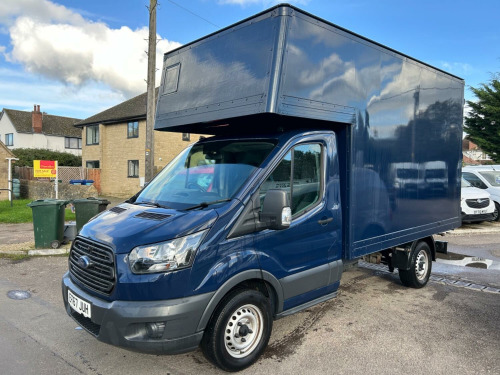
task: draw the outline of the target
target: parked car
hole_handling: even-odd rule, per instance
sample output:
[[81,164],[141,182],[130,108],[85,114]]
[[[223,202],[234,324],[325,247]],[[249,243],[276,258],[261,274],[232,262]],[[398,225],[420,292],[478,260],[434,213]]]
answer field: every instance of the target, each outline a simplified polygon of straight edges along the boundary
[[495,204],[487,191],[474,187],[466,180],[462,177],[461,190],[461,206],[462,222],[467,223],[475,222],[492,221],[495,217]]
[[462,173],[463,178],[469,182],[473,187],[485,190],[491,195],[491,199],[493,200],[495,205],[494,220],[499,222],[500,218],[499,212],[500,210],[500,165],[484,165],[482,166],[468,166],[463,168]]

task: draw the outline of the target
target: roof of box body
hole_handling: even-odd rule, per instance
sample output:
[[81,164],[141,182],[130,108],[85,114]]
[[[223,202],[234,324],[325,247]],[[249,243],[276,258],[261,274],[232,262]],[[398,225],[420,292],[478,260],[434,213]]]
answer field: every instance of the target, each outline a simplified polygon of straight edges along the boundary
[[[418,95],[423,109],[427,99],[431,102],[452,100],[455,104],[463,101],[463,80],[459,78],[289,5],[279,5],[233,25],[168,52],[164,56],[161,87],[156,110],[155,130],[213,134],[223,134],[246,129],[253,131],[275,124],[282,119],[288,129],[291,119],[315,119],[332,123],[352,124],[360,113],[379,114],[387,110],[388,99],[405,97],[405,104],[411,110],[415,105],[414,95]],[[407,83],[403,90],[398,81]],[[394,110],[391,116],[398,116]]]
[[[42,134],[53,136],[60,136],[81,137],[81,130],[74,127],[75,124],[81,119],[52,115],[46,113],[42,113]],[[20,133],[34,133],[33,128],[32,112],[9,109],[4,108],[3,112],[7,114],[17,132]]]
[[[103,111],[79,122],[74,126],[80,127],[85,126],[102,124],[106,125],[146,119],[147,109],[147,92],[135,97]],[[155,98],[158,94],[158,88],[155,89]]]

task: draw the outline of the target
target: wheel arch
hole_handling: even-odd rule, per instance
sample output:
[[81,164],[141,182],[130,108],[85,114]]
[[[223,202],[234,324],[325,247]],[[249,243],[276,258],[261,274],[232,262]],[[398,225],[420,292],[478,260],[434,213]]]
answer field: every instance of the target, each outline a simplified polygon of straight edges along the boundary
[[209,322],[220,303],[226,295],[235,289],[239,288],[256,289],[263,293],[266,296],[270,298],[273,308],[273,316],[282,311],[284,298],[281,285],[277,279],[270,273],[259,269],[253,269],[251,270],[247,270],[235,275],[225,282],[214,294],[208,304],[200,320],[197,328],[197,332],[204,330]]
[[428,245],[430,249],[432,258],[432,261],[436,261],[436,246],[434,238],[431,236],[430,236],[414,241],[413,243],[413,247],[416,247],[419,242],[426,242]]

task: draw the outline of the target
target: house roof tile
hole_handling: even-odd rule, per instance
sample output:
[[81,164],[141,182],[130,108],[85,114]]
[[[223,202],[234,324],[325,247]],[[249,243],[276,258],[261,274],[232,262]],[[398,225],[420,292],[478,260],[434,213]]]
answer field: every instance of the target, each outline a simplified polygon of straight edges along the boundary
[[[135,97],[103,111],[79,122],[74,126],[80,127],[86,125],[109,124],[120,123],[132,120],[139,120],[146,119],[147,107],[147,92]],[[158,94],[158,88],[155,89],[155,98]]]
[[[81,130],[74,127],[75,124],[81,120],[79,119],[52,115],[44,113],[42,115],[42,133],[46,135],[57,136],[81,137]],[[33,133],[32,122],[32,113],[30,112],[3,108],[3,112],[7,114],[17,132],[20,133]]]

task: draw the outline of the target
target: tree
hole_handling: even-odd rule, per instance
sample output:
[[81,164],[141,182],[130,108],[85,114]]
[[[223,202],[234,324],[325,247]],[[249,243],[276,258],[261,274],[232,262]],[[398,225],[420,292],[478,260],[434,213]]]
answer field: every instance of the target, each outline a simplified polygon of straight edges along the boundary
[[464,129],[469,135],[470,140],[476,144],[497,163],[500,163],[500,74],[497,74],[488,84],[482,83],[479,88],[471,88],[478,101],[466,101],[471,109],[470,113],[465,119],[465,124]]

